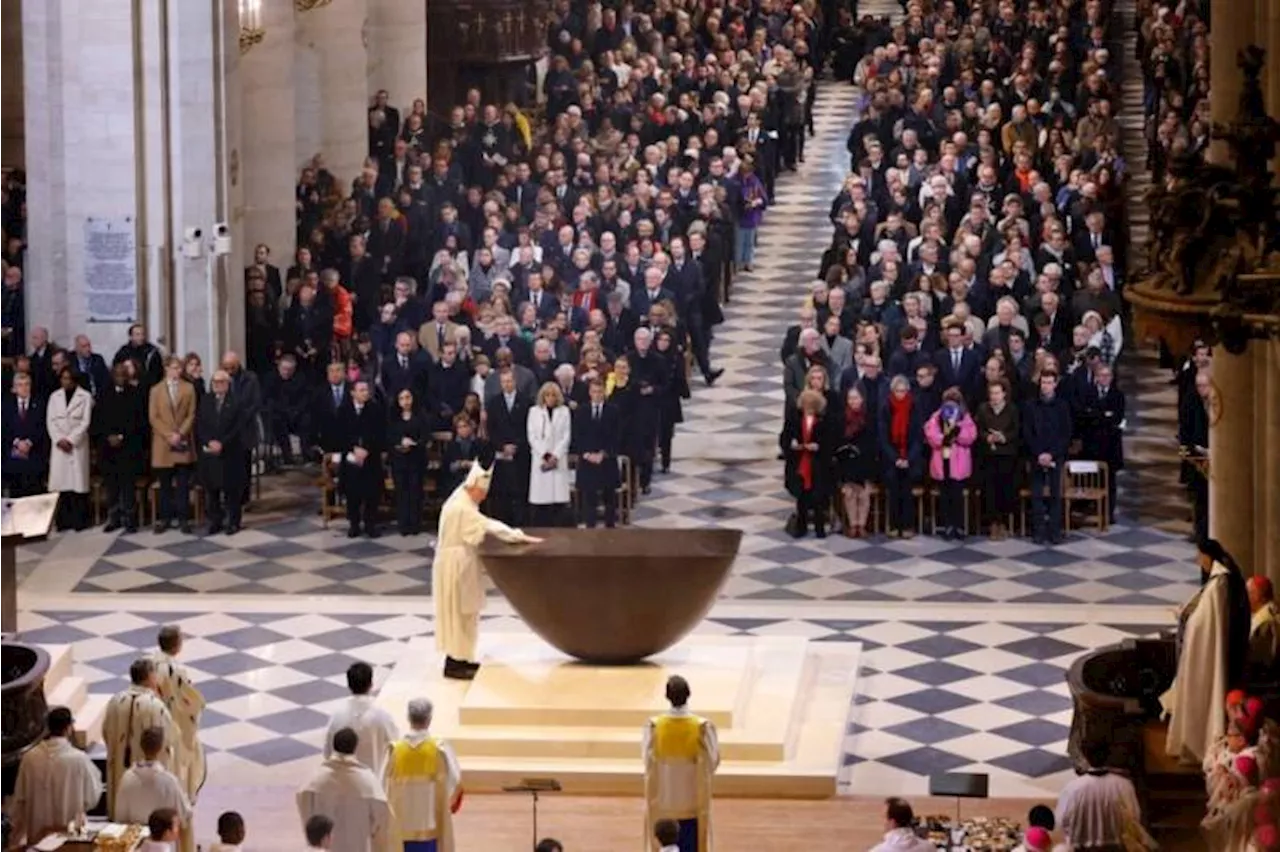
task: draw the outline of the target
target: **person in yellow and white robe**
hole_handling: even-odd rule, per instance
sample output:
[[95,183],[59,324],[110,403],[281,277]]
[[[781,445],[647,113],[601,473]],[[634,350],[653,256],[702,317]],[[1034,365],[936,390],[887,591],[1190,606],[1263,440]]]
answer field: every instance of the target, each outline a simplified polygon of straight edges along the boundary
[[468,680],[474,678],[479,666],[477,655],[479,614],[486,598],[482,564],[476,550],[488,534],[510,543],[539,543],[539,539],[484,515],[479,508],[489,489],[492,472],[477,465],[470,468],[465,481],[447,498],[440,512],[432,574],[432,594],[435,604],[436,645],[446,656],[444,671],[445,677]]
[[670,710],[649,720],[643,734],[643,754],[645,769],[645,838],[652,838],[655,822],[662,819],[675,820],[679,826],[678,843],[679,852],[708,852],[711,848],[711,812],[712,780],[720,761],[716,728],[710,720],[691,714],[687,708],[690,692],[689,684],[681,676],[672,676],[667,682],[666,697],[671,706]]
[[1251,610],[1249,666],[1251,673],[1260,681],[1273,679],[1280,668],[1280,612],[1275,604],[1273,584],[1269,578],[1256,574],[1247,581],[1247,588]]
[[74,717],[68,708],[59,706],[51,709],[45,718],[49,736],[32,747],[21,759],[9,812],[13,821],[13,842],[19,848],[26,848],[22,841],[33,845],[51,831],[64,831],[70,823],[81,820],[97,805],[103,791],[100,773],[89,756],[69,740],[74,732]]
[[159,652],[152,657],[155,666],[157,692],[164,701],[180,732],[179,740],[173,743],[174,759],[173,773],[182,784],[188,798],[194,804],[207,775],[204,750],[199,738],[199,724],[206,702],[187,669],[177,658],[181,652],[184,638],[180,628],[175,625],[166,625],[160,628],[158,638]]
[[452,814],[461,806],[462,792],[460,767],[451,747],[429,734],[434,705],[427,699],[414,699],[408,705],[409,732],[390,746],[383,776],[383,781],[391,811],[390,852],[454,852]]
[[1169,717],[1165,752],[1185,764],[1200,766],[1210,746],[1224,735],[1226,726],[1225,698],[1228,691],[1241,685],[1248,655],[1250,614],[1245,581],[1237,565],[1216,540],[1201,542],[1197,560],[1202,572],[1202,586],[1180,611],[1177,645],[1177,667],[1174,682],[1160,699],[1163,710]]
[[143,760],[135,762],[124,774],[116,791],[114,819],[122,823],[147,824],[152,813],[163,808],[172,809],[177,815],[180,825],[178,849],[182,852],[196,852],[194,828],[192,824],[193,808],[180,780],[156,760],[165,747],[165,732],[159,728],[150,728],[143,732],[141,742]]
[[155,761],[171,770],[176,764],[172,744],[179,741],[181,733],[162,698],[157,694],[157,678],[154,662],[149,658],[140,658],[130,666],[130,687],[112,698],[107,706],[103,721],[102,732],[107,754],[107,807],[110,818],[115,819],[115,796],[124,772],[135,763],[143,760],[142,733],[152,727],[164,730],[164,746]]

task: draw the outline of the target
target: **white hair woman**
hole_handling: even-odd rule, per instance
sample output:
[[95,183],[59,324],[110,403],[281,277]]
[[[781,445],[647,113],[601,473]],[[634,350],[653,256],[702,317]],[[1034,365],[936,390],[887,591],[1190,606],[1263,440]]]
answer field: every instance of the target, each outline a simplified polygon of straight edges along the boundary
[[542,385],[537,396],[537,404],[530,409],[527,420],[527,436],[529,441],[531,466],[529,495],[535,526],[559,526],[566,523],[570,498],[570,474],[568,466],[568,455],[571,436],[571,416],[563,394],[558,384],[553,381]]

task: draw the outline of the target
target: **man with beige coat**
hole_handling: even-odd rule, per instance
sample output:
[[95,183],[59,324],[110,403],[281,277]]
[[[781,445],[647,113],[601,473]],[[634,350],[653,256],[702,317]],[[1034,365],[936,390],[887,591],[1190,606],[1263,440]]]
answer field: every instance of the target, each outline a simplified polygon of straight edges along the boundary
[[193,432],[197,401],[194,387],[182,378],[182,362],[178,357],[171,356],[165,359],[165,379],[151,388],[149,400],[149,420],[152,430],[151,463],[159,485],[159,498],[154,532],[162,533],[176,522],[183,533],[190,533],[189,504],[190,471],[195,459]]

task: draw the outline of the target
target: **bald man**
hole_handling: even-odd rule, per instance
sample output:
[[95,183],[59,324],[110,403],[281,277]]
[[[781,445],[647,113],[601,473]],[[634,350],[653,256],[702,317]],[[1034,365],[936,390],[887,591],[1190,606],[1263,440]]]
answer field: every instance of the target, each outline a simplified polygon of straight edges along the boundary
[[1271,580],[1264,576],[1256,575],[1248,579],[1247,588],[1252,615],[1250,634],[1249,668],[1259,677],[1269,680],[1275,677],[1280,659],[1280,613],[1274,601],[1274,589]]

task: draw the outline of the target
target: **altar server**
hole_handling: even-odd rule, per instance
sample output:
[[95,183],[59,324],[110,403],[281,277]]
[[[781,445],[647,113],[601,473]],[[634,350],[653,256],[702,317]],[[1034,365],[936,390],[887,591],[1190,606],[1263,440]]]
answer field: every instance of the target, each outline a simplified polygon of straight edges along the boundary
[[160,809],[172,809],[177,815],[180,826],[178,848],[183,852],[195,852],[195,844],[192,824],[193,808],[180,780],[162,764],[157,762],[166,747],[165,729],[153,727],[143,731],[141,736],[142,760],[134,763],[122,776],[116,793],[113,819],[121,823],[146,824],[151,814]]
[[355,754],[356,759],[371,770],[377,778],[382,776],[389,748],[399,735],[396,723],[388,712],[376,706],[371,694],[373,686],[373,669],[368,663],[355,662],[348,667],[346,678],[351,696],[331,716],[325,739],[324,758],[333,757],[335,734],[344,728],[353,730],[359,739]]
[[409,731],[404,738],[391,745],[383,779],[391,812],[391,852],[454,852],[452,816],[462,805],[461,769],[451,747],[430,735],[433,707],[428,699],[414,699],[408,705]]
[[75,747],[70,738],[74,731],[74,719],[68,707],[51,708],[46,717],[48,737],[37,744],[23,756],[18,771],[10,811],[13,823],[12,839],[19,845],[24,841],[32,845],[51,830],[64,830],[69,823],[80,820],[97,805],[103,791],[100,773],[87,754]]
[[344,852],[371,852],[385,848],[385,839],[390,819],[389,807],[378,777],[355,757],[359,738],[353,729],[343,728],[332,736],[332,755],[327,757],[311,779],[297,794],[297,805],[302,823],[310,838],[309,822],[314,816],[323,815],[333,820],[330,848]]
[[491,471],[477,465],[469,468],[466,480],[447,498],[440,512],[432,573],[437,647],[446,654],[444,676],[457,679],[472,679],[478,670],[477,653],[479,614],[486,598],[481,563],[476,550],[488,534],[509,543],[537,543],[541,540],[482,514],[479,507],[484,500],[491,482]]
[[111,698],[105,712],[102,731],[107,753],[107,800],[108,814],[115,819],[115,796],[124,773],[135,763],[143,759],[142,738],[143,732],[151,728],[161,728],[165,733],[165,743],[156,760],[167,768],[175,765],[172,744],[179,741],[181,734],[163,700],[157,693],[157,680],[154,662],[147,657],[135,661],[130,667],[131,687]]
[[652,828],[658,819],[676,820],[679,828],[677,844],[680,852],[708,852],[711,847],[711,817],[710,810],[713,775],[720,762],[716,729],[711,721],[690,713],[687,706],[691,690],[683,677],[673,676],[668,679],[665,693],[672,709],[649,720],[644,730],[643,747],[645,775],[646,825]]
[[188,669],[177,660],[183,645],[183,634],[177,625],[166,625],[160,628],[158,637],[159,651],[153,658],[156,670],[157,692],[165,703],[180,733],[179,739],[173,743],[174,759],[173,772],[182,784],[188,798],[194,803],[206,779],[206,766],[203,746],[199,739],[200,718],[207,701],[195,685]]

